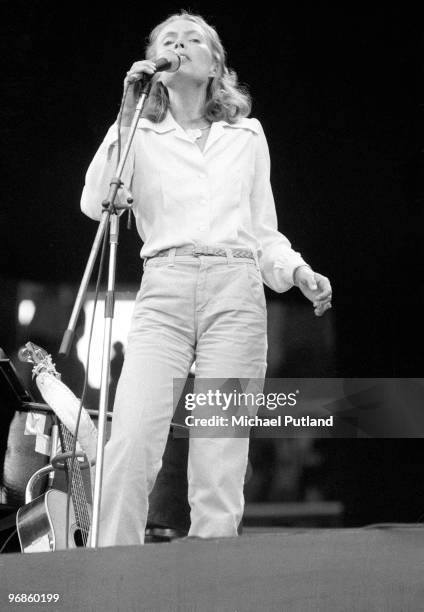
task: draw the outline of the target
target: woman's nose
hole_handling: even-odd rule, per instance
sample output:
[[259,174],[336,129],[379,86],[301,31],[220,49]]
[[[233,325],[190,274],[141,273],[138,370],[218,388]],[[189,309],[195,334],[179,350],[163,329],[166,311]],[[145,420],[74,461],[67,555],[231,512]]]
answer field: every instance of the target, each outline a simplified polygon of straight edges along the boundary
[[176,41],[175,44],[175,48],[178,49],[178,47],[184,48],[184,43],[181,41]]

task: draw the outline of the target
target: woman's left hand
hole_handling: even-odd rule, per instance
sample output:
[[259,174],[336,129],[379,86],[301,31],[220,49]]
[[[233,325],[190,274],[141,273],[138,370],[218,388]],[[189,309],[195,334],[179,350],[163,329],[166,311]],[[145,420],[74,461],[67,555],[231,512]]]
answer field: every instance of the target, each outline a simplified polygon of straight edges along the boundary
[[332,291],[330,282],[328,278],[314,271],[310,268],[306,266],[300,266],[295,272],[294,278],[295,284],[302,292],[313,304],[314,308],[314,312],[316,316],[322,316],[325,312],[331,308]]

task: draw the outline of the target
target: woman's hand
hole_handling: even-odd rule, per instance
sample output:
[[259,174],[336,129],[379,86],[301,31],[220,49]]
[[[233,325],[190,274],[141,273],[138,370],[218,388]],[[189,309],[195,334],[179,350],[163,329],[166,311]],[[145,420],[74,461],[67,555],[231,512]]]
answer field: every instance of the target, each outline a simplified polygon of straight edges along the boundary
[[144,60],[133,63],[130,69],[127,73],[124,82],[124,88],[127,88],[124,107],[122,114],[122,126],[130,126],[138,102],[140,86],[139,87],[139,82],[143,77],[145,75],[154,75],[156,71],[156,63],[150,60]]
[[156,65],[154,61],[148,60],[136,61],[138,62],[133,63],[130,69],[127,73],[125,78],[124,85],[128,84],[132,85],[141,79],[142,79],[143,75],[151,75],[155,74],[156,70]]
[[328,278],[314,271],[308,266],[300,266],[295,270],[294,277],[295,284],[302,292],[313,304],[314,308],[314,312],[316,316],[322,316],[325,312],[331,308],[332,291],[330,282]]

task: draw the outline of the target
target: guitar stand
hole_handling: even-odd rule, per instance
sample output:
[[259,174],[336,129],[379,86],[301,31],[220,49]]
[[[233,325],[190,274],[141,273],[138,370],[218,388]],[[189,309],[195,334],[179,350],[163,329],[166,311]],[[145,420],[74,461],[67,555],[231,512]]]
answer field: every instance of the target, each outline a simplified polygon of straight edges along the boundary
[[[72,457],[73,453],[72,452],[58,453],[51,461],[50,463],[33,473],[27,483],[25,490],[25,505],[36,499],[33,494],[34,488],[39,479],[48,474],[52,474],[57,470],[67,470],[66,461]],[[79,462],[80,469],[84,469],[90,467],[91,465],[86,455],[82,452],[78,452],[73,456],[76,458],[80,457],[84,458],[84,462]]]

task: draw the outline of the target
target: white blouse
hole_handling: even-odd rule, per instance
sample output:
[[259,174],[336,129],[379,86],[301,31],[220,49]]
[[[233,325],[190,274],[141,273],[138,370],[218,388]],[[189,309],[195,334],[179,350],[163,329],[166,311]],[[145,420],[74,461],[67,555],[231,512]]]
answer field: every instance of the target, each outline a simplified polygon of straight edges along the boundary
[[[257,119],[245,118],[233,125],[221,120],[212,124],[203,152],[169,113],[161,123],[154,123],[144,118],[140,119],[122,177],[126,187],[130,189],[134,199],[133,209],[139,234],[144,244],[141,250],[141,258],[151,257],[161,250],[179,246],[204,244],[209,246],[246,247],[256,250],[264,283],[277,292],[287,291],[293,284],[294,269],[305,263],[300,254],[292,250],[289,240],[278,231],[275,205],[270,182],[270,160],[268,146],[261,124]],[[117,146],[117,125],[112,125],[88,169],[81,201],[82,212],[97,220],[101,217],[101,203],[108,194],[110,181],[116,170]],[[121,128],[122,144],[126,140],[130,128]]]

